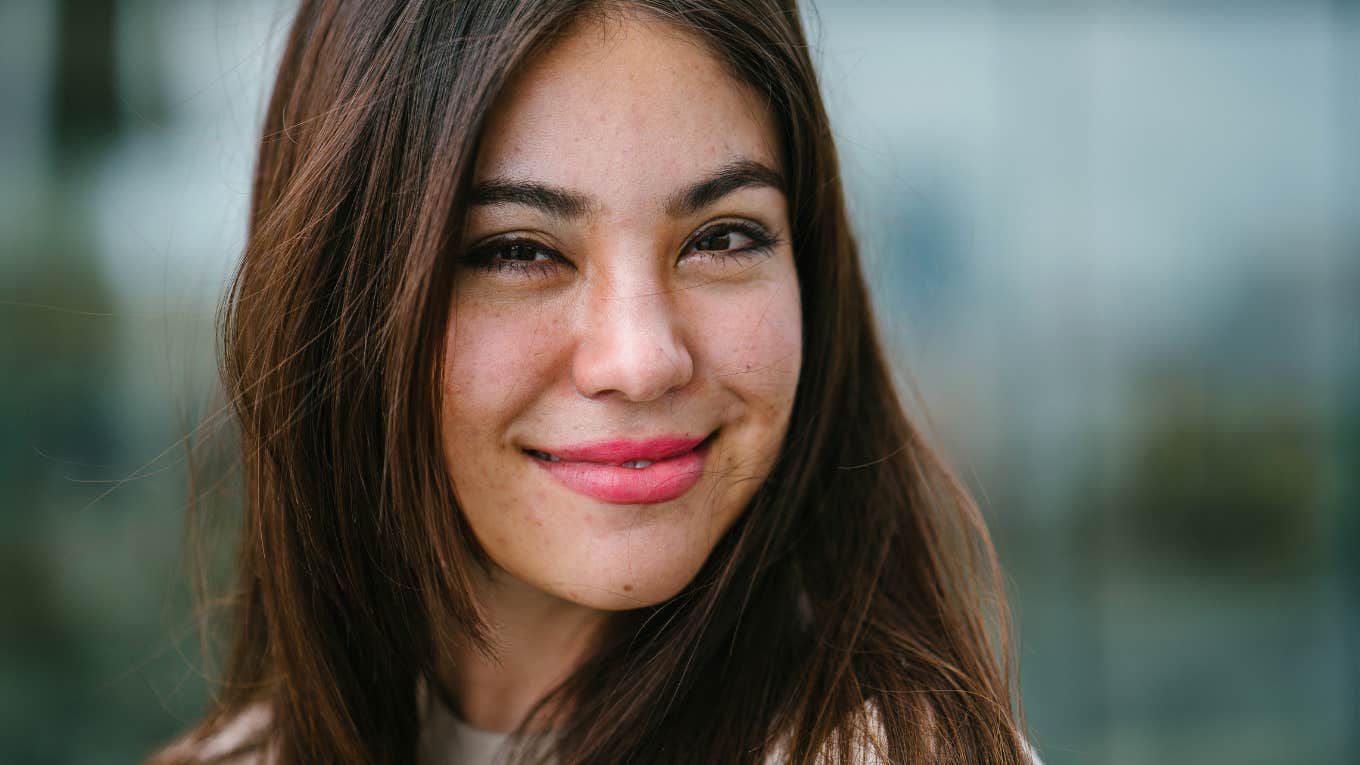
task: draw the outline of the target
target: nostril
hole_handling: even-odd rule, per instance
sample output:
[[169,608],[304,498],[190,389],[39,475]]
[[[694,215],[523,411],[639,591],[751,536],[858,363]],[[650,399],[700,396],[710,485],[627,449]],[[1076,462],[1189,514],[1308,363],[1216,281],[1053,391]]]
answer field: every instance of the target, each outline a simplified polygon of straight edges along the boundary
[[688,384],[693,375],[693,362],[687,344],[674,325],[668,312],[656,311],[633,316],[598,317],[580,337],[573,361],[573,381],[579,393],[591,399],[614,393],[631,401],[651,401]]

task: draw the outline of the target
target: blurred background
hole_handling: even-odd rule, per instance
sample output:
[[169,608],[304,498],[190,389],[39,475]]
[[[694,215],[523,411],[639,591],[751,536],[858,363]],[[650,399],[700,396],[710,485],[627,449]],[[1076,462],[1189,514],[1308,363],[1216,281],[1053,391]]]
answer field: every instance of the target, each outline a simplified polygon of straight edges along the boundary
[[[905,381],[914,382],[937,437],[984,504],[1013,589],[1024,697],[1033,738],[1047,763],[1360,763],[1360,4],[1338,0],[1006,0],[817,0],[807,17],[886,334]],[[183,528],[190,481],[183,448],[214,403],[213,307],[242,245],[254,139],[292,4],[282,0],[0,0],[0,763],[124,763],[136,761],[199,714],[207,691],[193,627]]]

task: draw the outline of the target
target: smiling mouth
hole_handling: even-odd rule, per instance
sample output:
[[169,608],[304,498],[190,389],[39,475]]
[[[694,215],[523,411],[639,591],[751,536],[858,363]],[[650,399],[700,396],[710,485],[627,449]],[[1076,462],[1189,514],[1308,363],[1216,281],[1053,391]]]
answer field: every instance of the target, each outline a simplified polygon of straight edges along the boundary
[[669,436],[642,441],[620,440],[566,447],[554,452],[531,448],[522,449],[526,454],[540,461],[550,463],[582,463],[636,469],[644,469],[657,463],[677,458],[690,452],[704,449],[717,437],[718,429],[702,439]]
[[[624,468],[637,469],[642,469],[652,465],[659,460],[634,459],[623,463],[591,463],[594,464],[606,464]],[[563,462],[558,456],[537,450],[527,448],[526,453],[538,460],[552,463]]]
[[[616,465],[619,467],[634,469],[640,469],[648,467],[657,462],[652,460],[635,459]],[[561,462],[562,460],[558,457],[549,453],[531,449],[527,449],[526,453],[535,458],[547,462]],[[612,463],[594,463],[597,464],[614,464]]]
[[524,453],[561,484],[574,492],[609,504],[654,504],[678,498],[690,490],[701,478],[709,450],[719,431],[715,430],[704,438],[669,436],[642,441],[619,440],[565,447],[552,451],[530,448],[523,449]]

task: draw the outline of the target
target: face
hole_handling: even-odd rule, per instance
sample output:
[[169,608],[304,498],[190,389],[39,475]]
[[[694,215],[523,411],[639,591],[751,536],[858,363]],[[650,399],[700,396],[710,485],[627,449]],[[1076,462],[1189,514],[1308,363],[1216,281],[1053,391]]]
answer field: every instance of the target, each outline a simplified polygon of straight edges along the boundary
[[619,610],[657,603],[675,594],[694,577],[722,534],[734,523],[770,471],[787,428],[802,359],[800,301],[773,123],[758,95],[732,78],[697,42],[659,21],[631,18],[606,24],[586,21],[523,69],[499,98],[480,147],[447,335],[443,433],[450,472],[462,511],[499,572],[550,595],[594,609]]

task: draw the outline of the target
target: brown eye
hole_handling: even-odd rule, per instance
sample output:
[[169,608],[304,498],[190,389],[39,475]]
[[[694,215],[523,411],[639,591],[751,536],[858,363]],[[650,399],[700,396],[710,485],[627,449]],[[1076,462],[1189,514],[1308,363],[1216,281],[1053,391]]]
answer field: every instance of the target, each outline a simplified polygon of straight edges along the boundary
[[762,227],[752,222],[742,221],[733,221],[719,224],[701,233],[697,238],[691,240],[687,250],[703,257],[734,257],[767,253],[777,240]]
[[531,244],[518,242],[507,245],[501,249],[500,256],[503,260],[519,262],[531,262],[541,259],[546,260],[550,259],[550,255],[541,248]]
[[720,232],[712,233],[695,242],[695,249],[703,251],[719,251],[726,250],[731,248],[732,231],[720,231]]
[[470,252],[460,259],[465,266],[479,270],[496,272],[510,276],[550,276],[565,266],[570,268],[570,263],[555,251],[532,239],[518,237],[494,241]]

